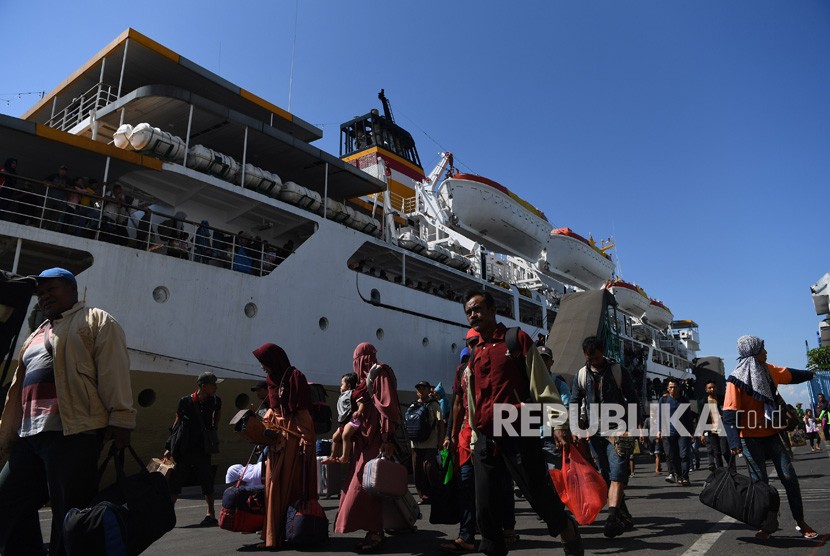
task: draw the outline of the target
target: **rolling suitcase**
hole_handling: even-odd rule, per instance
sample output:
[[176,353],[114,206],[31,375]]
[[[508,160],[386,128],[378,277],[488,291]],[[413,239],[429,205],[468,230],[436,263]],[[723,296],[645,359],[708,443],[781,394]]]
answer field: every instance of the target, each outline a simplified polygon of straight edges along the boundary
[[323,456],[317,456],[317,477],[318,497],[325,498],[339,497],[342,487],[344,468],[346,466],[338,463],[326,465],[320,463],[326,458]]
[[385,530],[391,534],[413,532],[417,530],[416,521],[422,516],[418,505],[411,493],[407,492],[402,496],[383,500],[383,526]]

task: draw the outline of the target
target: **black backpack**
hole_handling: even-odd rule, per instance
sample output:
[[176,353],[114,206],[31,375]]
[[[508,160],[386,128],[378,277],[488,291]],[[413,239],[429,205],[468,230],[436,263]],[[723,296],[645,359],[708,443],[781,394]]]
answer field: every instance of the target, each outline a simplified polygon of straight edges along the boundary
[[416,442],[421,442],[428,439],[433,429],[430,416],[430,406],[438,401],[431,400],[425,404],[417,401],[410,405],[404,416],[404,424],[408,438]]

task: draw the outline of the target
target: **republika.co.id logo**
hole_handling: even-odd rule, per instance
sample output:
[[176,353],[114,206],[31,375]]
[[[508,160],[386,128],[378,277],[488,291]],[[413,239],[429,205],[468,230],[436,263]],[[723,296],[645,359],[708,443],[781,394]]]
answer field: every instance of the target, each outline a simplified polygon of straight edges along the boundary
[[[678,404],[673,412],[669,403],[650,403],[647,418],[639,422],[638,404],[626,404],[597,403],[579,407],[575,404],[568,408],[561,404],[524,403],[518,407],[512,404],[498,403],[494,405],[493,437],[516,436],[539,437],[541,428],[543,435],[549,436],[552,429],[560,428],[567,423],[572,434],[581,437],[592,436],[598,433],[603,436],[616,436],[627,432],[631,436],[656,436],[658,432],[664,436],[669,436],[673,429],[678,435],[686,437],[698,437],[711,430],[713,421],[718,422],[718,435],[726,435],[721,419],[712,419],[710,404],[703,404],[694,430],[689,430],[683,422],[688,422],[692,409],[689,402]],[[752,412],[736,411],[738,428],[755,428],[764,423],[758,423],[758,413]],[[772,428],[782,428],[786,418],[782,410],[772,411]]]

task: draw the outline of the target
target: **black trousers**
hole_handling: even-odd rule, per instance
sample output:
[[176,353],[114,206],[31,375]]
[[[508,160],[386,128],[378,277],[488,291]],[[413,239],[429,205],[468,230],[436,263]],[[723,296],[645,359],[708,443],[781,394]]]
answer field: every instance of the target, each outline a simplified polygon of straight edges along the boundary
[[724,466],[724,462],[729,462],[730,468],[735,469],[734,458],[730,458],[730,451],[728,447],[727,437],[716,434],[710,433],[706,435],[706,444],[708,456],[708,467],[710,471]]
[[491,439],[480,433],[473,450],[477,520],[482,539],[478,550],[488,555],[502,556],[508,553],[503,536],[503,508],[508,502],[504,497],[510,495],[501,487],[508,474],[512,478],[533,509],[546,524],[551,535],[556,537],[567,525],[567,513],[550,479],[539,437],[506,437]]

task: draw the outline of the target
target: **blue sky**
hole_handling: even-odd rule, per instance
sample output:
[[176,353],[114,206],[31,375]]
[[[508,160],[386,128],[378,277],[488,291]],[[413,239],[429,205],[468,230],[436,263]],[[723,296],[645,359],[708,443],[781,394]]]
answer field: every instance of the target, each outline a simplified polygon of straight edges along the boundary
[[[38,97],[16,93],[48,91],[130,26],[182,55],[278,105],[288,109],[292,43],[297,31],[291,111],[325,130],[319,147],[337,154],[339,123],[379,106],[376,92],[385,87],[398,123],[412,131],[427,171],[437,162],[439,150],[452,150],[461,169],[493,178],[543,210],[555,226],[567,226],[596,238],[614,236],[623,279],[639,283],[651,297],[662,299],[678,318],[690,318],[701,324],[702,354],[722,356],[729,370],[734,364],[736,338],[745,333],[765,338],[771,362],[801,368],[806,365],[804,340],[815,346],[818,318],[814,313],[808,287],[830,269],[827,253],[828,179],[830,172],[830,3],[764,1],[497,2],[279,1],[147,1],[114,10],[112,2],[29,2],[5,0],[0,7],[6,53],[0,86],[0,112],[20,116]],[[793,401],[807,400],[802,389],[784,394]]]

